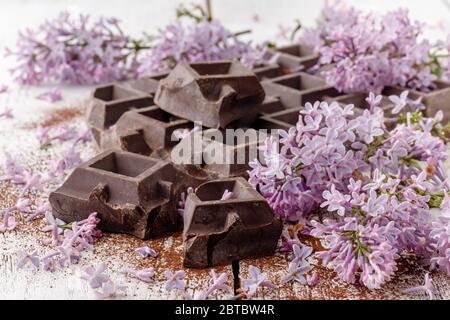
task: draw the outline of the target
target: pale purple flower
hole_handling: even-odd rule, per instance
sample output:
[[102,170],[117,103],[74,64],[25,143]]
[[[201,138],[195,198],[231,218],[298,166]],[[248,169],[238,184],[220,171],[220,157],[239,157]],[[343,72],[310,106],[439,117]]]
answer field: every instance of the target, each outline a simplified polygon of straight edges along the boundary
[[196,126],[192,129],[179,129],[174,131],[172,135],[173,135],[173,139],[174,139],[177,141],[182,140],[192,135],[197,132],[201,131],[201,128],[198,126]]
[[187,196],[192,193],[194,193],[194,189],[191,187],[189,187],[186,192],[182,192],[180,195],[180,199],[178,203],[178,206],[177,210],[180,215],[180,216],[184,217],[184,213],[185,209]]
[[386,208],[388,200],[389,200],[389,196],[385,194],[378,196],[376,191],[372,190],[369,193],[369,197],[366,204],[362,206],[362,210],[366,212],[371,216],[376,217],[384,214],[387,212]]
[[[152,44],[152,49],[147,54],[142,56],[139,60],[140,64],[138,71],[140,76],[152,75],[169,71],[179,62],[215,61],[220,60],[229,60],[238,59],[257,50],[252,48],[251,44],[240,40],[227,29],[217,20],[208,21],[207,18],[199,21],[191,21],[188,23],[179,20],[162,28],[156,36]],[[248,62],[247,67],[252,68],[256,61],[247,57],[244,62]]]
[[20,178],[20,183],[17,183],[24,185],[24,186],[20,194],[20,198],[21,197],[30,190],[35,189],[39,191],[41,191],[43,188],[41,177],[41,175],[37,173],[33,173],[29,171],[24,171],[23,175]]
[[27,264],[31,264],[35,269],[38,269],[40,265],[40,260],[35,250],[33,253],[29,254],[23,251],[18,251],[17,254],[19,258],[18,267],[19,269],[23,269]]
[[316,272],[313,272],[312,275],[307,275],[306,277],[306,281],[309,287],[314,287],[318,284],[319,280],[318,275]]
[[379,107],[382,101],[383,97],[380,95],[376,95],[372,92],[370,92],[368,98],[366,98],[367,103],[368,103],[371,110],[371,111],[375,109],[373,108]]
[[97,267],[92,265],[85,268],[80,278],[88,282],[89,286],[93,289],[96,289],[102,287],[102,285],[110,280],[109,276],[105,273],[106,269],[106,265],[104,263],[100,263]]
[[195,291],[194,296],[188,292],[185,293],[185,298],[188,300],[206,300],[216,291],[228,291],[232,288],[227,285],[228,279],[228,275],[225,273],[221,273],[219,274],[213,269],[210,274],[211,274],[211,283],[210,287],[206,290]]
[[[129,37],[125,36],[117,19],[101,17],[93,22],[89,16],[81,14],[77,16],[62,11],[55,19],[51,19],[32,29],[27,29],[20,33],[15,49],[7,49],[7,54],[13,56],[18,64],[10,69],[16,80],[23,84],[59,83],[82,84],[91,84],[125,79],[130,76],[135,76],[137,67],[136,56],[141,49],[148,46],[141,40],[133,40]],[[48,97],[53,100],[52,95]]]
[[16,203],[14,209],[21,213],[30,213],[31,209],[30,208],[31,200],[29,199],[19,198]]
[[36,97],[37,99],[45,101],[52,103],[60,101],[63,99],[62,96],[61,92],[58,88],[54,88],[41,94]]
[[322,73],[329,84],[344,92],[370,92],[380,93],[384,87],[397,85],[423,91],[429,91],[436,87],[434,83],[437,78],[430,67],[432,60],[429,54],[432,48],[430,42],[421,39],[423,32],[421,24],[410,19],[407,10],[400,9],[382,14],[372,12],[366,13],[351,7],[336,6],[331,1],[323,8],[321,23],[315,28],[303,28],[303,33],[300,39],[303,45],[312,45],[320,57],[319,64],[314,70],[323,65],[332,66]]
[[47,212],[51,212],[51,206],[48,200],[40,198],[41,199],[36,200],[36,207],[34,211],[31,215],[28,216],[26,220],[28,221],[32,221],[47,214]]
[[298,263],[305,260],[312,254],[313,250],[313,248],[305,245],[294,244],[293,247],[293,257],[292,262]]
[[167,291],[180,290],[184,290],[186,285],[186,283],[184,279],[186,275],[185,271],[181,270],[173,272],[168,270],[164,272],[164,274],[167,280],[165,284],[165,288]]
[[147,283],[151,283],[154,282],[154,270],[153,268],[149,268],[138,270],[130,268],[122,268],[121,271],[123,273],[131,276],[142,281]]
[[404,290],[405,293],[410,294],[419,292],[423,292],[427,294],[430,300],[435,300],[436,298],[436,290],[432,280],[429,273],[426,273],[425,276],[424,284],[420,286],[415,287]]
[[144,247],[137,248],[135,251],[141,255],[144,259],[149,257],[156,258],[158,255],[156,251],[152,249],[147,246],[142,246]]
[[227,291],[231,289],[227,284],[228,280],[228,274],[226,273],[217,273],[213,268],[210,273],[211,275],[211,286],[207,291],[207,296],[208,296],[214,291],[218,290]]
[[434,242],[434,251],[431,260],[431,269],[437,269],[449,275],[450,275],[450,218],[443,216],[434,222],[430,233],[430,237]]
[[4,84],[0,84],[0,94],[7,92],[9,89],[9,87],[8,86]]
[[195,301],[207,300],[207,292],[204,290],[196,290],[192,295],[192,292],[186,291],[184,295],[185,300],[197,300]]
[[256,295],[258,288],[263,287],[273,289],[277,287],[267,279],[267,273],[261,273],[260,269],[252,265],[250,265],[248,269],[248,273],[249,277],[248,279],[244,279],[241,281],[242,285],[242,289],[244,290],[245,296],[247,298],[251,298]]

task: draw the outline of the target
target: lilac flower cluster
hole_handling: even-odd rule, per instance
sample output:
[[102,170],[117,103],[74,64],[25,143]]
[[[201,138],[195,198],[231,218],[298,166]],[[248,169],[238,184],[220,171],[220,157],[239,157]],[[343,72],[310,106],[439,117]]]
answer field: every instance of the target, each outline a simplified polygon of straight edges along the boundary
[[139,59],[140,65],[138,69],[139,76],[144,76],[153,75],[169,71],[179,62],[191,62],[240,59],[246,66],[251,67],[261,62],[260,51],[252,47],[251,43],[242,41],[217,20],[209,20],[204,18],[198,21],[192,19],[187,23],[181,20],[177,20],[159,31],[152,43],[152,47],[147,54],[143,56]]
[[[328,250],[318,254],[325,265],[331,265],[343,281],[351,283],[359,282],[371,289],[377,288],[391,279],[397,269],[397,261],[402,253],[411,251],[443,271],[449,272],[448,238],[449,232],[448,219],[434,224],[430,209],[450,203],[448,194],[449,186],[444,163],[447,159],[447,149],[441,138],[443,128],[440,124],[441,114],[432,119],[423,118],[419,110],[400,115],[397,127],[390,131],[385,128],[384,114],[379,107],[381,99],[373,94],[368,99],[371,108],[355,118],[352,105],[342,106],[337,103],[308,103],[300,113],[298,124],[287,132],[280,131],[280,149],[274,137],[270,137],[263,148],[264,154],[264,165],[256,160],[251,163],[249,182],[261,192],[275,212],[287,222],[301,223],[311,229],[310,236],[325,238]],[[398,112],[408,104],[410,108],[418,102],[408,101],[405,94],[400,97],[390,97],[397,103]],[[283,248],[287,249],[295,247],[296,236],[284,234]],[[292,265],[289,271],[298,271],[299,265]]]
[[367,92],[371,91],[380,92],[385,86],[397,85],[423,91],[434,89],[434,82],[437,78],[435,60],[430,54],[433,48],[430,42],[418,40],[422,34],[422,26],[417,22],[411,21],[408,15],[408,11],[402,9],[381,15],[374,13],[364,13],[353,8],[345,8],[334,5],[328,5],[324,7],[322,21],[317,28],[305,28],[301,38],[303,43],[313,46],[320,55],[320,65],[332,65],[331,69],[323,71],[328,83],[345,92]]
[[121,29],[119,20],[112,18],[102,18],[92,21],[88,15],[75,16],[63,11],[56,19],[48,21],[33,29],[28,29],[20,33],[15,50],[8,49],[6,54],[15,57],[17,64],[11,71],[18,81],[23,84],[39,84],[47,82],[52,82],[78,84],[89,84],[123,79],[129,76],[130,70],[133,70],[136,63],[136,54],[144,45],[139,41],[135,41],[126,36]]

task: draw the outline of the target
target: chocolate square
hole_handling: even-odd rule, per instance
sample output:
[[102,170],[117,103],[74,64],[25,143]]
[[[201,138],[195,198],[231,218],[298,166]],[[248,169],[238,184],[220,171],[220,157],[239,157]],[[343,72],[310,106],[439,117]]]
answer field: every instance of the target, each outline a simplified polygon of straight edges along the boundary
[[[282,229],[282,224],[276,217],[264,198],[243,178],[227,179],[208,182],[198,187],[194,194],[190,194],[187,199],[184,217],[184,227],[183,236],[185,240],[185,251],[184,266],[194,268],[203,268],[229,264],[237,260],[253,257],[259,257],[273,254],[277,246]],[[233,197],[229,200],[220,200],[226,190],[233,192]]]

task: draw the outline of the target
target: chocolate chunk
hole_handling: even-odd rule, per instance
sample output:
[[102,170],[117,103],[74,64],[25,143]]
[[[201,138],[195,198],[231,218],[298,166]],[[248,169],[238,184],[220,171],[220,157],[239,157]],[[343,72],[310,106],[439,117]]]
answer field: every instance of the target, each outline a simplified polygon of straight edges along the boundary
[[117,84],[111,84],[97,87],[92,94],[91,104],[88,109],[88,125],[97,144],[101,147],[104,134],[108,136],[110,132],[104,132],[116,123],[119,118],[126,112],[135,108],[141,108],[153,105],[153,98],[148,94]]
[[314,51],[314,47],[300,44],[296,44],[298,45],[293,45],[277,48],[276,52],[280,53],[277,61],[281,66],[290,70],[297,70],[301,65],[305,71],[315,66],[319,61],[319,56]]
[[254,73],[242,66],[239,62],[225,61],[221,62],[213,62],[185,64],[179,63],[166,79],[161,80],[158,90],[155,96],[155,103],[162,109],[169,113],[194,122],[198,121],[204,126],[210,128],[221,128],[254,112],[265,98],[264,90]]
[[120,151],[108,151],[99,155],[75,169],[62,186],[50,195],[50,200],[55,216],[67,222],[79,221],[85,219],[91,212],[98,212],[101,221],[99,227],[102,231],[130,234],[143,239],[151,238],[172,233],[178,230],[181,226],[181,219],[177,211],[178,195],[189,186],[199,185],[181,172],[175,170],[173,166],[167,162],[152,158]]
[[264,132],[259,132],[253,129],[228,130],[224,132],[214,129],[210,129],[203,131],[194,133],[184,139],[172,149],[170,161],[177,165],[182,166],[186,172],[188,172],[199,179],[209,180],[223,178],[245,176],[250,168],[248,163],[259,157],[259,146],[264,143],[267,136]]
[[[282,229],[282,224],[275,216],[265,199],[243,178],[235,178],[208,182],[198,187],[195,193],[188,196],[184,215],[184,229],[183,234],[185,241],[185,251],[184,266],[194,268],[203,268],[229,264],[237,260],[272,255],[276,248]],[[232,193],[230,200],[221,200],[226,190]]]
[[297,73],[263,81],[262,83],[267,94],[271,96],[279,97],[282,102],[286,105],[292,106],[294,107],[303,106],[308,102],[313,103],[317,101],[322,101],[328,97],[335,97],[339,95],[339,92],[333,87],[326,85],[325,80],[319,77],[308,74],[306,73],[300,72]]
[[[194,124],[191,122],[171,115],[156,106],[146,108],[131,110],[122,115],[115,127],[115,132],[117,145],[120,145],[121,149],[127,151],[136,152],[135,146],[140,146],[138,153],[149,155],[152,152],[161,149],[169,149],[177,144],[179,141],[175,139],[173,135],[175,131],[185,129],[193,130]],[[140,143],[144,140],[145,144]],[[130,145],[133,148],[129,149]]]

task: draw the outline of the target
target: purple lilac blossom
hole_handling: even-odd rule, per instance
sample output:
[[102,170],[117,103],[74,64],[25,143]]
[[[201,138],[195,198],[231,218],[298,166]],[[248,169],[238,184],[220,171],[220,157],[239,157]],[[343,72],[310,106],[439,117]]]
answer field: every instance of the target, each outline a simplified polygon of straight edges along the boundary
[[398,85],[416,90],[427,91],[434,89],[437,77],[430,66],[432,60],[430,53],[432,46],[427,40],[418,40],[422,34],[422,25],[410,19],[407,10],[401,9],[384,14],[370,13],[365,13],[350,7],[343,7],[330,4],[323,9],[321,22],[314,28],[305,28],[301,38],[302,43],[315,47],[316,52],[320,55],[320,65],[333,65],[331,69],[323,72],[329,84],[344,92],[367,92],[371,91],[380,92],[385,86]]
[[142,246],[144,247],[137,248],[135,251],[141,255],[143,259],[150,257],[156,258],[158,255],[156,251],[152,249],[147,246]]
[[147,283],[151,283],[154,282],[154,269],[150,267],[145,269],[138,270],[130,268],[123,268],[121,269],[121,273],[123,273],[135,278],[139,280]]
[[140,49],[141,44],[131,39],[123,33],[118,19],[101,17],[94,21],[87,15],[76,16],[64,11],[59,14],[57,18],[45,22],[33,29],[29,28],[20,33],[15,49],[7,49],[7,55],[13,56],[18,64],[10,70],[19,83],[32,85],[49,83],[91,84],[125,79],[132,73],[133,77],[136,63],[136,54]]
[[[288,132],[283,132],[279,147],[269,138],[264,146],[264,164],[254,161],[249,172],[249,182],[261,192],[277,215],[285,221],[304,224],[311,230],[310,235],[324,239],[326,250],[317,254],[324,264],[333,268],[342,280],[351,283],[359,282],[369,288],[376,289],[392,279],[397,269],[397,262],[403,252],[414,253],[433,267],[449,273],[448,232],[449,221],[443,218],[436,223],[429,209],[449,206],[450,197],[441,191],[450,189],[444,163],[447,159],[447,148],[436,132],[443,129],[439,122],[443,115],[438,115],[432,119],[421,117],[413,118],[409,112],[405,117],[406,121],[389,130],[384,126],[384,115],[374,94],[368,97],[372,107],[360,116],[353,116],[353,106],[341,106],[335,103],[318,102],[313,104],[307,104],[301,113],[297,125]],[[300,246],[298,236],[285,229],[281,249],[289,251]],[[406,95],[393,100],[411,102]],[[299,266],[291,265],[291,278]],[[317,212],[322,212],[323,222],[318,222]]]
[[435,300],[436,298],[436,289],[431,278],[429,273],[428,272],[425,276],[424,284],[420,286],[415,287],[404,290],[405,293],[410,294],[419,292],[423,292],[427,294],[430,300]]
[[188,23],[178,20],[168,25],[161,29],[152,43],[152,49],[146,54],[139,59],[140,65],[138,69],[139,76],[149,76],[169,71],[179,62],[191,62],[240,59],[248,67],[252,67],[260,62],[259,56],[260,54],[259,50],[252,48],[251,43],[245,42],[240,40],[230,31],[217,20],[208,21],[206,18],[199,21],[192,20]]
[[14,118],[13,109],[11,107],[7,106],[6,106],[2,109],[4,110],[0,112],[0,118],[3,118],[10,119]]
[[63,99],[62,96],[60,89],[56,88],[54,88],[41,94],[36,97],[37,99],[45,101],[52,103],[60,101]]

